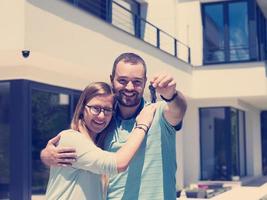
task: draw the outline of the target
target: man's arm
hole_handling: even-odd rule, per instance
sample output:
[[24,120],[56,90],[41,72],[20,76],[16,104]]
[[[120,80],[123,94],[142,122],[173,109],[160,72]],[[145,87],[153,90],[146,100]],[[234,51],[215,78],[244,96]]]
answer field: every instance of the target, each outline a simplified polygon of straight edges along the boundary
[[74,148],[66,147],[60,147],[62,148],[57,147],[57,145],[60,139],[60,134],[49,140],[45,148],[41,151],[40,156],[41,159],[44,164],[50,167],[51,166],[68,166],[72,165],[72,163],[76,161],[76,153]]
[[166,106],[164,108],[164,116],[169,123],[174,126],[178,125],[183,119],[184,116],[187,108],[187,104],[185,98],[182,93],[176,90],[176,82],[173,78],[172,76],[165,74],[161,74],[156,76],[151,80],[151,82],[156,89],[156,90],[160,95],[163,100],[167,102]]

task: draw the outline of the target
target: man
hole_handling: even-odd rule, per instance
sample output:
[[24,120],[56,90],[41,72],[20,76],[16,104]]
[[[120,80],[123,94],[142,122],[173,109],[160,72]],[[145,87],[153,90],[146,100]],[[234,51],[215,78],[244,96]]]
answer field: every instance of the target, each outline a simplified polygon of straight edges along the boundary
[[[176,83],[171,76],[162,74],[154,77],[150,82],[164,101],[157,102],[157,110],[152,124],[145,140],[126,171],[110,178],[109,183],[107,197],[108,200],[117,200],[121,199],[128,200],[134,200],[138,199],[143,200],[155,199],[166,200],[172,200],[176,199],[176,181],[175,177],[176,169],[176,149],[175,151],[176,138],[175,134],[181,127],[182,121],[187,107],[185,99],[181,93],[176,90]],[[143,98],[143,95],[147,79],[146,74],[146,65],[143,59],[138,55],[131,53],[123,53],[114,62],[112,73],[110,77],[113,89],[118,101],[114,119],[110,127],[110,132],[105,140],[105,149],[109,151],[117,151],[125,142],[135,123],[135,118],[146,103]],[[69,165],[75,154],[72,148],[57,149],[54,144],[58,141],[58,137],[49,141],[47,147],[41,152],[42,161],[48,165]]]

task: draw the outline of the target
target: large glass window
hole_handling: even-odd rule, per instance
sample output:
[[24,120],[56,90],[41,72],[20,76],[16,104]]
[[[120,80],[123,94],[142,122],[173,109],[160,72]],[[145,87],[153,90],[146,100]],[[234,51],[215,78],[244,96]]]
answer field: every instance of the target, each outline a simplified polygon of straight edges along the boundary
[[84,11],[89,12],[94,15],[104,20],[106,20],[108,17],[108,5],[110,0],[63,0],[69,3],[73,4],[81,9],[86,10]]
[[227,149],[228,151],[227,144],[227,133],[226,118],[224,108],[202,108],[200,111],[201,120],[200,118],[201,131],[200,129],[201,135],[201,161],[202,179],[207,180],[214,180],[218,179],[227,180]]
[[230,61],[234,61],[249,60],[249,53],[248,22],[248,14],[247,3],[245,2],[238,2],[236,3],[229,3],[229,34],[229,45],[230,57]]
[[236,2],[226,1],[228,2],[211,3],[203,4],[203,15],[204,37],[204,64],[214,63],[233,62],[250,60],[249,43],[248,15],[248,5],[247,1],[234,1]]
[[[0,200],[16,199],[40,199],[36,194],[44,194],[49,176],[49,170],[40,160],[40,152],[46,145],[47,141],[62,130],[69,128],[71,118],[80,95],[80,91],[46,85],[26,80],[13,80],[9,81],[1,81],[0,84],[0,169]],[[31,192],[33,195],[31,198]]]
[[265,60],[267,57],[267,24],[266,19],[264,15],[259,6],[256,7],[257,15],[257,22],[258,40],[258,46],[259,56],[261,60]]
[[208,6],[205,6],[203,10],[204,10],[205,15],[204,16],[204,20],[205,48],[205,61],[210,62],[221,62],[225,61],[225,55],[224,50],[225,46],[224,37],[224,24],[223,9],[223,5],[219,4],[212,4]]
[[70,102],[69,95],[61,93],[57,93],[49,92],[33,89],[31,97],[32,105],[32,162],[32,194],[40,194],[45,193],[48,179],[49,177],[49,169],[41,162],[40,157],[40,152],[46,145],[48,140],[50,139],[62,130],[68,128],[70,123]]
[[0,199],[2,200],[6,199],[5,200],[9,199],[10,172],[10,167],[9,162],[10,164],[9,149],[10,128],[9,123],[9,116],[10,112],[9,107],[9,102],[10,84],[7,82],[0,82]]
[[233,176],[246,176],[245,153],[245,139],[244,112],[234,108],[200,108],[200,115],[201,155],[201,178],[204,180],[231,180]]

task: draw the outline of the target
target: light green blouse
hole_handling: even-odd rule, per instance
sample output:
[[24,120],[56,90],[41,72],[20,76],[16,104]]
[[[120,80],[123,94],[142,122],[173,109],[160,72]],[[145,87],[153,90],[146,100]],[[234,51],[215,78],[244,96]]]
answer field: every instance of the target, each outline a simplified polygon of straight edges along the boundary
[[117,170],[116,160],[113,153],[108,152],[103,150],[99,148],[91,141],[79,132],[72,130],[66,130],[61,133],[61,136],[59,146],[64,147],[75,147],[77,154],[77,160],[72,166],[68,167],[51,167],[49,180],[47,188],[46,197],[47,200],[102,200],[103,196],[102,192],[101,177],[100,175],[103,174],[113,175],[118,173]]

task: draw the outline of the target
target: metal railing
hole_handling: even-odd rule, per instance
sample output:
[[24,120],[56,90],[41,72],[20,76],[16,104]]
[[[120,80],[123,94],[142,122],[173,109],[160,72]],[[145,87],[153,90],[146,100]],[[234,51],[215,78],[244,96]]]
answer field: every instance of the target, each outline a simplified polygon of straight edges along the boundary
[[223,62],[221,63],[240,61],[248,61],[252,59],[250,56],[249,48],[248,45],[231,45],[227,48],[229,49],[225,49],[224,47],[210,47],[207,49],[205,49],[204,60],[205,63],[207,64],[218,63]]
[[156,47],[167,53],[188,63],[191,63],[190,47],[185,44],[172,36],[168,33],[160,29],[154,25],[133,12],[122,5],[112,0],[100,1],[102,0],[64,0],[82,9],[87,11],[96,16],[102,19],[116,27]]

